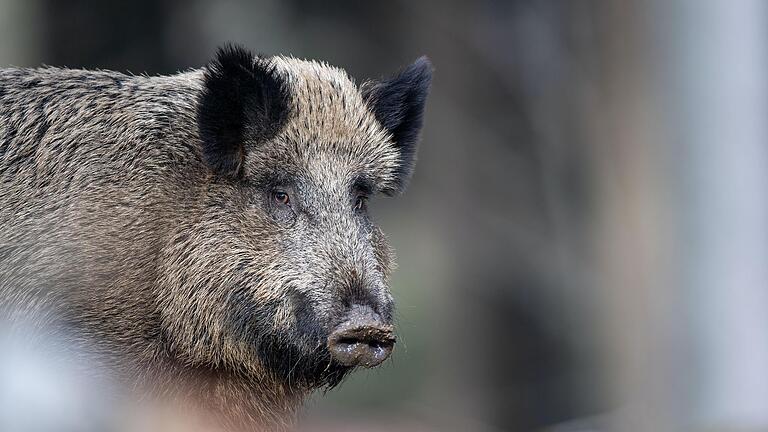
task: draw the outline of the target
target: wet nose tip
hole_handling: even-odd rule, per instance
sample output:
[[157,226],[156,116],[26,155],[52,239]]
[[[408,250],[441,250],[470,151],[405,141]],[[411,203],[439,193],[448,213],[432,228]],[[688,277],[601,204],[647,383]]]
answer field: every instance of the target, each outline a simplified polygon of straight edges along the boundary
[[353,307],[347,315],[347,319],[334,329],[328,338],[328,349],[334,359],[345,366],[362,366],[368,368],[374,367],[380,364],[390,356],[396,340],[393,327],[383,322],[381,318],[368,307]]

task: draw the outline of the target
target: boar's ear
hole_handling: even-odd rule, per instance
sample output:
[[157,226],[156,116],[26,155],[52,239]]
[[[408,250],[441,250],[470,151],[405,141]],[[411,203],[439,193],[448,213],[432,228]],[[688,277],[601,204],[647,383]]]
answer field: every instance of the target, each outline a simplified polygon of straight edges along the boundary
[[245,155],[246,142],[261,142],[273,138],[279,131],[289,114],[287,85],[268,58],[255,57],[252,53],[238,46],[230,45],[219,49],[215,59],[205,67],[203,88],[198,107],[198,123],[203,146],[202,151],[204,160],[216,174],[235,178],[240,175]]
[[400,163],[396,175],[396,189],[390,193],[403,191],[413,170],[419,136],[423,121],[423,113],[427,95],[430,87],[433,68],[427,57],[421,57],[393,77],[379,81],[371,81],[364,83],[361,87],[361,92],[365,101],[377,119],[385,129],[391,133],[395,145],[401,154]]

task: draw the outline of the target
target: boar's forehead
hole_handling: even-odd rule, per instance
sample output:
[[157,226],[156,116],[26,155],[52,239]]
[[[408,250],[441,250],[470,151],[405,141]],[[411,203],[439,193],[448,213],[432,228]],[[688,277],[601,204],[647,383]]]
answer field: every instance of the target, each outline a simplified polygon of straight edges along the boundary
[[254,172],[284,167],[291,171],[307,172],[322,176],[346,177],[363,174],[382,189],[393,187],[400,156],[393,143],[390,134],[384,130],[366,105],[357,87],[343,70],[322,63],[275,56],[273,60],[277,69],[288,84],[291,114],[281,131],[273,140],[254,152],[247,165]]

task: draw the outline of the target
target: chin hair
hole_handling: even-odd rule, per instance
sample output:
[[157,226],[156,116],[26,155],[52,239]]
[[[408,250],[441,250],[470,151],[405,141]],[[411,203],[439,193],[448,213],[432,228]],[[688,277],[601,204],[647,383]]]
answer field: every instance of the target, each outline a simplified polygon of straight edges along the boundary
[[260,362],[268,372],[289,386],[298,386],[312,389],[323,388],[331,389],[343,381],[352,368],[341,364],[333,360],[324,344],[317,344],[315,348],[299,345],[285,338],[274,335],[268,335],[261,338],[258,348],[258,355]]

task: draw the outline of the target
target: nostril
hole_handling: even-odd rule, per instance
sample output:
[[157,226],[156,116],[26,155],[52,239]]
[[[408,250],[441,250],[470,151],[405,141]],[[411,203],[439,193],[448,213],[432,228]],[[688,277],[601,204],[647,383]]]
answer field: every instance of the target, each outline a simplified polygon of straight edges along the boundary
[[352,345],[359,342],[357,339],[349,337],[342,337],[344,338],[340,338],[338,341],[339,344]]

